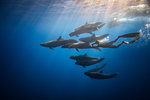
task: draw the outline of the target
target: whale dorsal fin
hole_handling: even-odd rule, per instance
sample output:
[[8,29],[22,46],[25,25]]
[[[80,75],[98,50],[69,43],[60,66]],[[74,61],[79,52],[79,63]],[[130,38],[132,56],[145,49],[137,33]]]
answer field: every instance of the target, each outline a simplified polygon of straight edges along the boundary
[[61,40],[62,38],[62,36],[61,36],[56,40]]
[[87,53],[85,53],[84,56],[87,56]]
[[76,36],[77,37],[79,37],[77,33]]
[[85,25],[87,25],[89,23],[86,21]]
[[95,37],[95,34],[92,34],[92,37]]

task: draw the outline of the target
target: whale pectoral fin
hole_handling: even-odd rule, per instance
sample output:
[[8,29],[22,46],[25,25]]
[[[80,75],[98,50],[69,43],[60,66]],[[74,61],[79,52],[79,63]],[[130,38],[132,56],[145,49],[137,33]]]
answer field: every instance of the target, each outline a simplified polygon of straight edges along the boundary
[[77,49],[75,50],[79,52],[78,48],[74,48]]
[[83,65],[82,67],[86,68],[84,67],[87,67]]
[[103,51],[99,48],[95,48],[98,50],[101,52]]
[[49,49],[53,50],[52,46],[51,48],[50,46]]
[[91,78],[91,80],[94,80],[94,78]]
[[103,73],[103,70],[99,72],[99,73]]

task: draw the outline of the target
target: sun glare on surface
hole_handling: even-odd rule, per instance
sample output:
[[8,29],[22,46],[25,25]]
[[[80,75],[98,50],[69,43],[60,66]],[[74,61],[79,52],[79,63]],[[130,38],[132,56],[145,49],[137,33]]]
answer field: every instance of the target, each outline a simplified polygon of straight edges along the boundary
[[[78,28],[76,27],[85,24],[85,22],[90,22],[88,23],[100,21],[107,23],[107,26],[109,23],[113,23],[110,25],[115,26],[122,24],[120,23],[129,22],[134,22],[138,19],[137,17],[139,16],[148,15],[150,14],[150,10],[149,5],[145,2],[148,2],[145,0],[65,0],[63,3],[57,2],[51,6],[47,7],[47,12],[49,11],[50,13],[48,14],[54,14],[58,15],[58,16],[57,20],[53,26],[54,28],[52,29],[57,30],[57,27],[60,27],[60,23],[64,23],[63,21],[65,20],[65,22],[64,31],[61,33],[66,33],[66,31],[68,28],[68,26],[72,25],[73,28]],[[146,18],[142,18],[146,20],[148,19]],[[51,13],[50,11],[51,9]],[[44,18],[43,20],[45,20]],[[69,32],[71,32],[70,30]],[[52,11],[53,10],[55,11]]]

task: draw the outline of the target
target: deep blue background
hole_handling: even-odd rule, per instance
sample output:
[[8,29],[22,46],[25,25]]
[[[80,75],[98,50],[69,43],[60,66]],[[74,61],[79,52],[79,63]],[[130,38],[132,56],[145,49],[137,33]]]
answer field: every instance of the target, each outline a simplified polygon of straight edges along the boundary
[[[72,21],[69,17],[64,17],[57,27],[54,27],[59,17],[59,14],[55,15],[51,14],[49,16],[51,17],[44,17],[46,14],[46,7],[36,8],[36,12],[28,11],[31,6],[25,8],[23,12],[16,7],[16,2],[20,2],[17,0],[11,0],[9,1],[0,1],[1,4],[0,25],[0,76],[1,74],[0,81],[1,100],[134,100],[138,99],[143,100],[150,100],[150,77],[149,73],[150,69],[150,43],[138,47],[134,47],[134,45],[138,46],[138,42],[134,43],[129,46],[124,45],[119,48],[115,49],[102,49],[103,53],[96,50],[80,50],[79,53],[74,50],[65,49],[61,49],[60,47],[50,50],[39,45],[41,42],[45,42],[50,40],[57,39],[60,34],[65,38],[69,38],[68,33],[72,31],[72,30],[85,22],[81,20],[77,17]],[[120,74],[116,78],[105,80],[92,80],[83,74],[87,70],[92,68],[95,66],[90,66],[86,68],[83,68],[74,64],[74,61],[70,60],[69,56],[77,54],[83,54],[87,52],[89,56],[102,57],[107,57],[107,59],[100,64],[107,62],[109,64],[104,68],[104,72],[109,73],[119,72]],[[135,23],[136,27],[128,25],[129,29],[124,29],[125,25],[120,27],[121,30],[119,31],[113,28],[105,32],[120,32],[120,34],[138,31],[144,23],[139,22]],[[75,20],[79,21],[75,24],[71,24],[77,21]],[[109,29],[106,26],[105,29]]]

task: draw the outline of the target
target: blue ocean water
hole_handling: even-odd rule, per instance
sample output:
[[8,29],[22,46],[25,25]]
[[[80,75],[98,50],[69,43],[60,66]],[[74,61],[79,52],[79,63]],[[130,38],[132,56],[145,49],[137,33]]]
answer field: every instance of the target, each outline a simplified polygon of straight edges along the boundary
[[[20,1],[16,0],[11,0],[9,1],[1,1],[1,14],[0,18],[1,22],[1,32],[0,36],[1,46],[0,52],[1,68],[1,100],[133,100],[137,99],[144,100],[149,100],[150,86],[149,87],[150,81],[149,69],[150,63],[149,64],[150,51],[150,43],[147,39],[147,42],[139,40],[132,44],[128,45],[122,45],[121,47],[113,49],[109,48],[102,49],[102,52],[92,49],[84,49],[79,52],[73,49],[64,49],[60,47],[55,48],[52,50],[40,46],[40,43],[45,42],[57,39],[60,35],[64,38],[70,38],[68,34],[78,27],[82,25],[87,21],[90,22],[94,22],[101,21],[106,23],[106,25],[98,31],[94,32],[95,34],[100,35],[108,33],[110,34],[109,40],[113,40],[118,36],[125,33],[136,32],[145,27],[148,22],[143,20],[126,23],[110,28],[108,24],[107,20],[102,17],[85,15],[80,15],[83,13],[75,13],[79,12],[78,3],[75,3],[71,0],[65,3],[65,0],[57,1],[44,0],[44,2],[40,1],[35,2],[35,1],[24,0]],[[104,61],[96,65],[101,65],[104,63],[109,63],[104,69],[104,73],[112,73],[119,72],[118,76],[114,78],[105,80],[92,80],[88,77],[84,75],[84,72],[95,67],[95,65],[84,68],[80,66],[74,65],[75,61],[68,58],[73,55],[83,54],[86,53],[90,56],[97,57],[107,57]],[[69,4],[75,8],[64,8],[60,6],[67,4]],[[88,34],[83,34],[85,35],[80,35],[80,37],[91,36]],[[79,39],[76,37],[71,37],[71,39]]]

